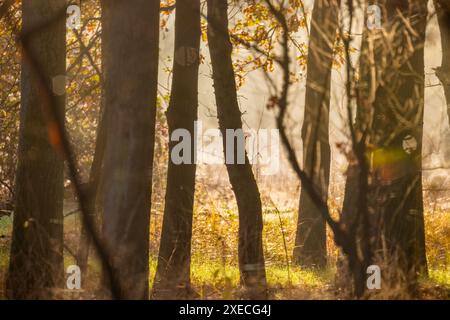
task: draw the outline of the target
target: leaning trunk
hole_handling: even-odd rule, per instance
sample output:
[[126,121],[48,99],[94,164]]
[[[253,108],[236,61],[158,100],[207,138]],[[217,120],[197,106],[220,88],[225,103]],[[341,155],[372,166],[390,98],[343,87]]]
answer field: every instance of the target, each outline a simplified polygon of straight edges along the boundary
[[[248,290],[252,298],[265,296],[266,280],[262,239],[262,232],[263,226],[261,201],[259,191],[245,149],[245,141],[242,129],[241,113],[238,105],[236,84],[232,61],[232,48],[228,28],[228,7],[227,0],[208,0],[208,37],[213,73],[213,77],[220,130],[222,134],[226,165],[229,177],[237,202],[239,213],[239,246],[238,251],[241,282]],[[229,135],[229,132],[237,133]]]

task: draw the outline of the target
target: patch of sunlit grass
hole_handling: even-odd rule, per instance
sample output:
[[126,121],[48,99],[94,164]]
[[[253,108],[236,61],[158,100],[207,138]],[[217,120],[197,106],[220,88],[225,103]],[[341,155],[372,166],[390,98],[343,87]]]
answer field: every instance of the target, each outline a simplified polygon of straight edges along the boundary
[[[193,256],[191,264],[191,284],[195,291],[199,293],[200,298],[220,298],[231,299],[235,298],[240,289],[240,279],[238,266],[234,264],[224,264],[218,261],[209,260],[198,256]],[[276,292],[280,290],[288,290],[297,288],[301,288],[305,291],[311,291],[318,290],[327,286],[333,281],[334,275],[334,271],[330,269],[324,270],[304,270],[299,267],[293,266],[288,269],[284,266],[276,265],[270,265],[266,267],[266,274],[269,291]],[[157,264],[157,260],[154,256],[149,263],[150,273],[149,285],[152,287]]]
[[446,287],[450,290],[450,269],[437,269],[433,270],[430,270],[429,273],[430,280],[438,285]]
[[12,219],[9,217],[5,216],[0,218],[0,269],[5,271],[9,263],[9,235],[11,234],[12,226]]
[[446,210],[425,210],[426,245],[427,257],[430,270],[445,270],[450,268],[450,211]]

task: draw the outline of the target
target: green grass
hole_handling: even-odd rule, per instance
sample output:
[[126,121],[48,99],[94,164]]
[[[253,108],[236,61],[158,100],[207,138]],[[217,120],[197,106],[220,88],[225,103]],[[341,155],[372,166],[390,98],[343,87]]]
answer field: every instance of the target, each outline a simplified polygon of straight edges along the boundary
[[[202,214],[197,214],[194,232],[191,269],[191,280],[192,286],[202,299],[234,299],[240,297],[239,272],[237,264],[237,217],[230,215],[222,216],[215,212],[207,212]],[[331,268],[324,270],[306,270],[296,266],[286,267],[286,253],[283,243],[283,236],[286,235],[287,251],[289,258],[292,250],[295,228],[295,224],[290,222],[293,218],[292,214],[283,213],[281,217],[285,231],[283,235],[278,217],[273,218],[269,213],[265,217],[265,241],[266,273],[270,297],[276,299],[318,299],[337,298],[336,294],[333,290],[334,286],[335,270]],[[427,233],[427,247],[430,270],[428,279],[423,280],[423,288],[440,288],[440,297],[445,297],[446,290],[450,290],[450,269],[446,263],[449,257],[448,248],[447,226],[442,219],[449,216],[442,214],[436,215],[428,215]],[[0,222],[0,256],[0,275],[5,275],[8,266],[10,239],[13,220],[8,217],[1,217]],[[78,243],[79,221],[74,214],[65,220],[65,237],[66,243],[72,250],[76,249]],[[101,276],[101,269],[97,259],[90,259],[88,276],[89,292],[96,288]],[[156,256],[157,252],[152,251],[149,264],[150,270],[149,283],[151,288],[155,276],[157,260]],[[66,267],[76,262],[67,251],[65,252],[64,263]],[[152,233],[152,239],[159,239],[159,224],[156,232]],[[153,248],[158,248],[158,242],[154,242]],[[434,298],[430,293],[429,297]]]
[[[191,283],[194,289],[197,290],[202,298],[206,298],[209,296],[230,299],[234,298],[234,292],[239,290],[239,271],[238,266],[230,264],[224,265],[217,261],[206,260],[199,257],[193,257],[191,265]],[[306,292],[311,292],[323,289],[332,283],[334,276],[334,270],[330,269],[322,270],[303,270],[299,267],[290,267],[289,272],[286,266],[278,265],[268,265],[266,268],[266,273],[269,290],[287,290],[299,288]],[[150,288],[152,286],[156,269],[157,262],[156,258],[152,258],[149,263],[151,276],[149,280]]]
[[450,268],[446,268],[448,269],[440,269],[430,270],[429,273],[429,278],[430,280],[438,285],[448,287],[450,290]]
[[0,268],[1,270],[5,270],[9,262],[9,242],[7,239],[7,235],[11,234],[12,224],[12,219],[9,217],[5,216],[0,218]]
[[9,233],[10,233],[12,225],[12,220],[11,218],[7,216],[4,216],[0,218],[0,235],[5,235]]

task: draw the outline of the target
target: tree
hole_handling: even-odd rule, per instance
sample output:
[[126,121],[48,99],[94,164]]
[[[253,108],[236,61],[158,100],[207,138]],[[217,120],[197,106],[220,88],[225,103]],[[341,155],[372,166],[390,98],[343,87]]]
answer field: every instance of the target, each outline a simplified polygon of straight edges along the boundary
[[[227,0],[208,0],[208,39],[213,73],[213,77],[220,130],[223,137],[223,147],[226,160],[230,159],[233,161],[226,161],[226,166],[231,184],[236,198],[239,214],[239,246],[238,250],[241,279],[241,283],[248,288],[251,297],[265,297],[266,280],[262,239],[262,231],[263,227],[261,201],[259,191],[245,149],[245,144],[242,129],[241,113],[238,105],[236,84],[232,61],[232,46],[228,29],[228,5]],[[230,138],[226,131],[231,129],[238,133]],[[238,158],[239,154],[243,155],[244,161],[240,162]]]
[[[360,64],[360,78],[357,95],[358,110],[357,116],[359,135],[367,137],[367,141],[363,138],[369,170],[354,169],[350,178],[365,174],[369,177],[368,189],[362,187],[360,178],[356,183],[348,183],[346,195],[350,197],[353,192],[366,200],[368,210],[364,215],[358,210],[349,209],[354,216],[349,215],[344,205],[344,212],[347,225],[357,225],[357,229],[365,229],[358,241],[366,261],[365,265],[376,263],[383,267],[386,280],[395,280],[404,285],[413,286],[418,273],[426,270],[422,189],[421,164],[424,97],[424,50],[427,9],[426,4],[421,1],[385,1],[378,3],[383,10],[383,24],[381,29],[365,29]],[[346,200],[347,206],[354,201]],[[351,186],[360,189],[351,191]]]
[[447,112],[450,122],[450,62],[448,58],[450,55],[450,2],[443,0],[434,0],[434,4],[436,12],[441,35],[442,59],[442,65],[436,69],[436,74],[443,86],[444,91],[447,103]]
[[[307,77],[304,118],[302,130],[303,148],[303,169],[326,204],[327,203],[330,169],[329,123],[330,88],[331,84],[331,73],[334,55],[334,43],[337,36],[339,1],[335,0],[316,0],[314,4],[311,23],[307,67]],[[295,262],[304,266],[313,266],[324,267],[326,263],[326,222],[306,191],[301,191],[297,230],[293,257]]]
[[[16,299],[27,299],[47,297],[52,293],[44,290],[63,286],[63,200],[64,162],[58,151],[59,136],[55,123],[47,119],[44,105],[49,104],[51,99],[58,106],[60,122],[64,123],[65,95],[65,20],[60,17],[65,11],[66,1],[37,0],[33,1],[22,1],[22,44],[24,48],[22,62],[20,130],[19,153],[15,187],[15,204],[13,230],[10,257],[9,272],[7,278],[7,289],[9,297]],[[45,79],[45,84],[40,80]]]
[[[196,145],[195,141],[197,134],[194,124],[197,119],[198,101],[198,80],[201,28],[200,0],[177,1],[175,27],[175,43],[172,86],[170,103],[167,112],[167,118],[169,130],[169,136],[173,137],[176,132],[188,133],[185,137],[178,139],[191,139],[179,143],[188,143],[190,150],[177,151],[176,146],[179,142],[170,139],[167,184],[162,232],[155,283],[153,293],[155,297],[171,297],[175,294],[185,295],[189,289],[193,208],[194,201],[196,164],[195,163]],[[181,162],[175,161],[174,157],[185,159]]]
[[109,262],[118,278],[121,296],[127,299],[148,299],[149,231],[151,188],[154,145],[158,66],[159,26],[159,0],[142,0],[122,1],[102,0],[102,39],[104,66],[104,89],[107,139],[104,156],[104,200],[103,235],[107,250],[113,255]]
[[[100,209],[97,205],[100,195],[101,175],[102,171],[104,154],[106,139],[105,123],[106,121],[103,110],[100,110],[100,117],[97,132],[97,136],[94,153],[89,176],[89,181],[87,185],[88,190],[87,190],[89,201],[88,205],[91,216],[90,218],[94,223],[94,224],[98,222],[99,213]],[[81,274],[86,278],[91,240],[91,236],[85,224],[82,224],[80,234],[79,248],[77,254],[77,263],[80,268]]]

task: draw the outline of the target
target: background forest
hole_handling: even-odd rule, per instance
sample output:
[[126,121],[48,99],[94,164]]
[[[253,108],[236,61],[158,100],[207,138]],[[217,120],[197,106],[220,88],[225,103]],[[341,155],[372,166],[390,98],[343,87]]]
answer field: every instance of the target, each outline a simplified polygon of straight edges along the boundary
[[[162,0],[0,0],[0,299],[450,299],[450,1],[444,0]],[[266,132],[275,133],[263,148],[251,138]],[[200,135],[204,149],[199,152],[194,140]],[[231,142],[223,139],[231,128],[235,133]],[[177,133],[185,132],[192,138],[188,141]],[[217,135],[203,134],[218,128]],[[220,165],[210,160],[222,158]],[[174,154],[184,161],[174,161]]]

